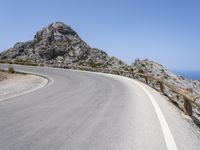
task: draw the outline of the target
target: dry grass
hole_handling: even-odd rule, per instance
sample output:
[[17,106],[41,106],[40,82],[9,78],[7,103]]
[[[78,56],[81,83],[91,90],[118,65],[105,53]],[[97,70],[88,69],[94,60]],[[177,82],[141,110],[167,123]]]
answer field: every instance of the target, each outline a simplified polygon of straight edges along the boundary
[[13,64],[27,65],[34,66],[38,66],[38,64],[33,62],[29,60],[22,60],[18,59],[20,60],[9,61],[11,60],[0,60],[0,63]]

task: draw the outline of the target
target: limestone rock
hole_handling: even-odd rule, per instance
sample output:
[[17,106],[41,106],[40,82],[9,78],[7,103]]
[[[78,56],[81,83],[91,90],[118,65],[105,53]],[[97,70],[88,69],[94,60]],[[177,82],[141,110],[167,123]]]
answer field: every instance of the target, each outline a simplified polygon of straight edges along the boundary
[[36,33],[33,40],[26,42],[20,42],[14,45],[14,47],[5,51],[0,54],[0,59],[13,60],[28,60],[39,64],[50,65],[48,64],[55,65],[59,64],[59,66],[71,65],[75,65],[93,67],[101,67],[110,68],[114,67],[117,68],[121,68],[126,64],[116,58],[114,59],[106,54],[104,51],[88,46],[71,27],[61,22],[56,22],[49,25]]
[[[183,89],[188,89],[192,90],[194,95],[198,97],[200,97],[200,81],[198,80],[190,80],[184,77],[176,75],[176,74],[170,71],[161,65],[155,62],[151,61],[147,59],[144,60],[136,59],[134,63],[131,66],[132,69],[139,72],[142,72],[149,75],[157,77],[162,78],[172,84],[174,84],[179,87]],[[165,94],[170,98],[174,100],[174,102],[178,104],[183,103],[183,98],[170,90],[169,88],[165,87]],[[195,116],[200,120],[200,108],[194,105],[193,110]],[[154,89],[158,89],[159,91],[159,85],[154,81],[149,81],[150,87],[151,85]],[[199,104],[200,104],[200,98],[195,101]]]

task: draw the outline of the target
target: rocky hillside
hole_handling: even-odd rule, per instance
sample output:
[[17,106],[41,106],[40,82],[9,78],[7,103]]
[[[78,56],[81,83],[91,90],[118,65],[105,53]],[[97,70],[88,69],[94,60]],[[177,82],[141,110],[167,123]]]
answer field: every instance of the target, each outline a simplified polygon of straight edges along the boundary
[[[162,78],[172,84],[174,84],[178,87],[185,89],[192,90],[194,95],[196,95],[198,98],[200,95],[200,80],[191,80],[184,78],[186,77],[179,76],[170,71],[161,65],[155,62],[151,61],[147,59],[144,60],[136,59],[134,63],[130,66],[134,69],[133,70],[147,74],[151,75],[152,76]],[[179,96],[175,93],[166,87],[165,88],[165,93],[173,102],[177,103],[177,105],[181,104],[180,106],[180,108],[183,103],[183,98]],[[193,109],[195,117],[197,117],[200,121],[200,108],[194,106]],[[159,85],[156,82],[152,81],[151,80],[150,86],[151,86],[155,89],[159,89]],[[196,101],[199,105],[200,103],[200,99],[197,99]]]
[[0,60],[18,60],[29,61],[34,63],[46,65],[46,64],[51,65],[57,65],[62,66],[69,65],[67,66],[74,65],[93,67],[117,68],[121,68],[125,66],[125,63],[117,59],[118,58],[108,56],[104,51],[94,48],[92,48],[85,43],[71,27],[60,22],[55,22],[44,28],[36,33],[33,40],[26,42],[20,42],[15,44],[14,47],[5,51],[0,54]]
[[143,60],[136,59],[132,66],[135,70],[139,70],[145,73],[145,74],[149,74],[156,77],[161,77],[169,82],[170,82],[176,85],[185,89],[193,89],[193,93],[196,95],[200,95],[200,81],[198,80],[191,80],[184,78],[186,77],[176,75],[176,74],[170,71],[161,65],[155,62],[151,61],[147,59]]

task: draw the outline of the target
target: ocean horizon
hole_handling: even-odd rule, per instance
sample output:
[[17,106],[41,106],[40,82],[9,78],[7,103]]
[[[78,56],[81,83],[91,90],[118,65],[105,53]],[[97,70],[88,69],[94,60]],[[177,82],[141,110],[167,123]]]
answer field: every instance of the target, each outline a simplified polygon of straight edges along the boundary
[[195,80],[200,80],[200,71],[182,71],[178,70],[180,71],[173,71],[174,73],[180,76],[182,76],[188,79]]

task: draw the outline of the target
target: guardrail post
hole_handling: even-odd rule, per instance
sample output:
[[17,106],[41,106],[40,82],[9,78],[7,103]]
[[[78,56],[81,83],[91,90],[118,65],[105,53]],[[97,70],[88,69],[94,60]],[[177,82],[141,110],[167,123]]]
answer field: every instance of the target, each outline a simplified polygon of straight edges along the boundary
[[145,78],[145,82],[148,86],[148,78],[147,77],[143,77]]
[[160,80],[159,85],[160,83],[160,89],[163,94],[164,92],[164,87],[162,82]]
[[184,98],[184,113],[189,116],[192,116],[192,106],[188,99]]
[[132,73],[132,78],[135,79],[135,75],[136,74]]
[[[187,98],[184,98],[184,113],[189,116],[192,116],[192,106],[190,102]],[[186,90],[190,92],[193,93],[193,90],[190,88],[189,88]]]

